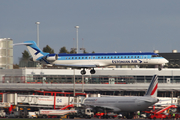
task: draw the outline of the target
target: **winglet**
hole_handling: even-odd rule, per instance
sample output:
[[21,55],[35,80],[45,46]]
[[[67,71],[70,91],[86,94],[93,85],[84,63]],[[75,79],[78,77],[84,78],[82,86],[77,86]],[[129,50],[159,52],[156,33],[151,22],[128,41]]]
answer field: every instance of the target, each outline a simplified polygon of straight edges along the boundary
[[157,97],[157,93],[158,83],[158,79],[157,75],[154,75],[152,78],[151,82],[147,91],[145,95],[146,96],[148,96]]

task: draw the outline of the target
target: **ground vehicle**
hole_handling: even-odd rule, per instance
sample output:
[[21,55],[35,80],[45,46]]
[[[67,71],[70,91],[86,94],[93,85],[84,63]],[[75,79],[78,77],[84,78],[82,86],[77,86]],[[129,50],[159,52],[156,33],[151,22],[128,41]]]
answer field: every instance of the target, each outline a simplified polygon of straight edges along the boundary
[[[106,116],[104,115],[106,114],[102,113],[99,112],[95,114],[95,117],[100,118],[104,118]],[[111,112],[112,113],[107,113],[108,118],[116,118],[118,115]]]
[[28,116],[27,114],[28,118],[36,118],[37,116],[35,112],[28,112]]
[[74,117],[72,116],[69,117],[72,118],[77,117],[84,118],[92,118],[94,115],[94,113],[91,108],[81,109],[83,108],[78,108],[78,112],[77,113]]
[[156,119],[160,118],[165,119],[163,118],[168,118],[168,119],[172,118],[172,114],[166,113],[162,113],[165,111],[171,108],[176,108],[176,106],[175,105],[172,105],[168,106],[158,111],[154,109],[156,108],[153,109],[153,111],[145,111],[145,112],[150,114],[151,115],[147,118],[151,119],[155,119],[158,118]]
[[1,118],[6,117],[6,112],[5,114],[4,110],[0,110],[0,116]]
[[162,119],[160,118],[164,119],[168,118],[169,119],[173,117],[169,114],[165,115],[167,114],[160,113],[162,114],[153,114],[149,116],[149,119]]
[[119,114],[117,115],[118,119],[123,118],[122,114]]
[[28,114],[28,112],[26,111],[13,111],[9,114],[6,114],[6,117],[9,118],[26,118]]
[[55,116],[60,117],[67,114],[73,114],[77,113],[77,110],[57,110],[51,109],[53,110],[49,109],[44,110],[42,109],[37,112],[36,113],[39,119],[40,118],[48,118],[48,116]]
[[36,113],[39,119],[40,118],[48,118],[49,116],[56,117],[60,118],[62,116],[67,115],[67,118],[81,117],[82,118],[90,118],[94,116],[94,113],[93,113],[91,108],[82,109],[78,108],[77,107],[75,111],[75,109],[67,110],[53,110],[49,109],[45,110],[40,110],[37,112]]
[[11,112],[11,113],[5,115],[6,118],[15,118],[14,113],[15,112]]

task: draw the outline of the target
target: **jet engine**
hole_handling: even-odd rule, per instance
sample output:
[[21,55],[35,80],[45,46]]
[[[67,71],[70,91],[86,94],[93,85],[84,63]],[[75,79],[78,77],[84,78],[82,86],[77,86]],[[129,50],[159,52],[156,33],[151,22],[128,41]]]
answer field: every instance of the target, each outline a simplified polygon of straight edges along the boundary
[[48,55],[44,58],[48,61],[54,61],[58,59],[58,54],[50,54]]

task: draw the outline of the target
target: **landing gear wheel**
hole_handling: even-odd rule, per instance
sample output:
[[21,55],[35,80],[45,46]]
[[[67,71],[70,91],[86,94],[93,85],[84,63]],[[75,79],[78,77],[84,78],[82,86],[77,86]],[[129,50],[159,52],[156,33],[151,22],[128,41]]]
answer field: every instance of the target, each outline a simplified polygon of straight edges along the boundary
[[162,65],[159,65],[158,68],[159,71],[163,70],[162,69]]
[[159,67],[158,70],[161,71],[163,69]]
[[95,70],[93,69],[91,70],[90,71],[91,74],[95,74]]
[[83,70],[81,72],[82,75],[86,74],[86,72],[87,71]]

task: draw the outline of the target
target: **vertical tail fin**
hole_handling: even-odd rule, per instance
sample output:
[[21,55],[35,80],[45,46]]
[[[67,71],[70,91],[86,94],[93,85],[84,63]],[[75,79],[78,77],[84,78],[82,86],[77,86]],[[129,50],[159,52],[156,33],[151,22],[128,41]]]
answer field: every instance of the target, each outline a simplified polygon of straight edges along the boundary
[[151,82],[147,91],[145,95],[146,96],[148,96],[157,97],[157,93],[158,83],[158,79],[157,75],[154,75],[152,78]]
[[33,61],[37,61],[48,54],[50,53],[45,53],[43,52],[39,49],[34,41],[26,41],[23,43],[18,43],[13,45],[26,45],[29,51],[33,58]]

